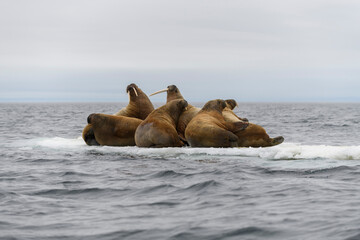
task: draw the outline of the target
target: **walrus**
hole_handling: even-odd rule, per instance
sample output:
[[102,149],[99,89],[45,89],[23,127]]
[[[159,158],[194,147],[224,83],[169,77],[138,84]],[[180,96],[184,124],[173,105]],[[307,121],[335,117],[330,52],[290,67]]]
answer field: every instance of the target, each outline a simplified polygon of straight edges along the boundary
[[[184,112],[180,115],[176,129],[179,135],[183,140],[184,142],[185,136],[185,130],[188,124],[191,120],[201,109],[192,105],[188,104],[187,110],[183,111]],[[184,98],[180,92],[180,90],[175,85],[171,85],[166,88],[167,89],[160,90],[149,95],[150,96],[152,96],[159,93],[166,92],[167,92],[167,103],[173,100],[180,99],[184,99]]]
[[[242,131],[235,132],[235,134],[238,138],[237,142],[239,147],[267,147],[274,146],[280,144],[284,141],[284,137],[280,136],[274,138],[270,138],[263,127],[259,125],[253,123],[249,123],[248,127]],[[227,122],[238,122],[239,120],[244,121],[244,118],[239,117],[232,111],[237,105],[236,100],[230,99],[225,101],[226,103],[226,107],[223,111],[222,114],[224,118]]]
[[237,132],[242,131],[248,126],[247,122],[240,121],[234,122],[226,122],[223,116],[222,112],[226,105],[225,101],[221,99],[215,99],[207,102],[199,112],[189,123],[185,131],[185,136],[191,147],[238,147],[238,138],[236,135]]
[[[120,110],[113,115],[118,116],[123,116],[141,119],[144,120],[148,115],[150,113],[154,110],[154,107],[147,95],[135,84],[133,83],[127,86],[126,91],[129,96],[129,101],[128,105]],[[100,145],[96,140],[92,126],[88,124],[83,130],[82,136],[87,145]]]
[[89,124],[92,128],[96,141],[99,145],[116,146],[135,146],[134,134],[136,130],[139,125],[143,120],[137,118],[133,118],[124,116],[117,116],[105,114],[101,114],[93,113],[88,116],[87,120]]
[[160,107],[156,109],[151,113],[148,116],[138,127],[135,133],[135,142],[138,147],[153,147],[157,148],[166,147],[180,147],[184,146],[184,143],[179,136],[176,130],[177,123],[181,113],[185,110],[188,105],[187,101],[182,99],[176,99],[178,100],[173,100]]

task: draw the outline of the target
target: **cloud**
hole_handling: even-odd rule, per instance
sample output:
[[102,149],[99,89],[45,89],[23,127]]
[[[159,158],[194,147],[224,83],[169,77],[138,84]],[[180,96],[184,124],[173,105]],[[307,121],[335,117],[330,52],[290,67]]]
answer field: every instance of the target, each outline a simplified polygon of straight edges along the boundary
[[[98,82],[104,83],[97,89],[106,99],[120,80],[122,86],[133,81],[145,87],[158,84],[159,88],[175,83],[187,86],[191,85],[201,88],[205,82],[209,88],[197,99],[204,99],[215,96],[219,91],[225,91],[233,97],[239,92],[233,89],[248,89],[241,96],[250,101],[293,100],[295,95],[298,100],[318,99],[318,92],[325,88],[329,94],[322,99],[329,100],[352,94],[352,87],[357,86],[360,32],[356,30],[360,17],[358,13],[360,2],[347,0],[343,1],[306,0],[302,1],[243,1],[227,0],[163,1],[129,0],[120,1],[80,0],[71,1],[21,0],[5,0],[0,2],[0,85],[3,93],[13,91],[63,91],[92,92]],[[315,92],[309,90],[301,94],[295,89],[302,89],[304,85],[313,85]],[[342,94],[332,90],[339,87],[346,78],[348,88],[344,88]],[[330,79],[337,84],[322,84]],[[258,96],[260,85],[265,87]],[[223,88],[224,82],[231,87]],[[44,95],[44,99],[50,96]]]

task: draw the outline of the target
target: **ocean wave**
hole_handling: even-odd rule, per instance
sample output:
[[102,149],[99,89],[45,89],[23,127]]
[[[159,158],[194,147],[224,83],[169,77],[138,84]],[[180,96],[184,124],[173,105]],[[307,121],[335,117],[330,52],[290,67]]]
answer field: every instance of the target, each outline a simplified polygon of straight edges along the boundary
[[163,170],[165,171],[161,171],[154,174],[151,174],[151,177],[154,178],[174,178],[187,176],[186,174],[180,173],[170,170]]
[[160,184],[162,185],[152,186],[139,190],[136,194],[141,194],[157,193],[161,193],[165,191],[165,192],[177,189],[178,188],[171,184]]
[[322,174],[326,179],[330,174],[342,174],[346,173],[347,177],[353,174],[357,174],[357,172],[354,172],[354,168],[349,166],[333,166],[329,165],[327,166],[322,166],[322,168],[310,169],[303,168],[297,169],[275,169],[259,167],[258,170],[265,174],[276,176],[284,175],[293,176],[301,176],[299,175],[306,176],[310,176],[315,175],[319,178]]
[[172,158],[186,159],[190,158],[196,160],[212,159],[210,157],[252,157],[273,160],[293,160],[316,159],[354,160],[360,160],[360,145],[348,146],[314,145],[303,145],[300,143],[284,143],[277,146],[265,148],[192,148],[188,147],[178,148],[150,148],[128,147],[91,146],[87,146],[84,142],[81,137],[73,139],[56,137],[52,138],[44,138],[25,140],[20,143],[16,143],[19,150],[27,151],[31,149],[43,148],[48,150],[61,151],[66,150],[68,155],[70,151],[79,152],[84,151],[91,154],[100,155],[114,154],[123,156],[132,159],[165,159]]
[[77,198],[81,196],[85,197],[86,198],[96,198],[100,196],[102,196],[106,194],[108,195],[121,194],[125,192],[129,191],[129,189],[123,189],[103,188],[94,187],[90,188],[70,189],[62,188],[58,188],[39,190],[32,192],[27,193],[28,195],[37,196],[50,197],[57,198],[61,197],[72,196]]
[[195,191],[193,192],[198,192],[198,191],[219,186],[220,184],[219,182],[212,180],[208,180],[210,181],[206,181],[194,184],[188,187],[186,190]]
[[236,229],[219,230],[215,231],[204,230],[203,228],[192,228],[186,231],[175,234],[169,239],[205,239],[209,240],[222,239],[240,239],[244,238],[248,239],[245,237],[251,236],[249,239],[257,239],[253,237],[255,236],[258,238],[264,238],[262,237],[268,238],[278,233],[278,231],[272,231],[268,229],[257,226],[251,226],[247,227],[244,227]]

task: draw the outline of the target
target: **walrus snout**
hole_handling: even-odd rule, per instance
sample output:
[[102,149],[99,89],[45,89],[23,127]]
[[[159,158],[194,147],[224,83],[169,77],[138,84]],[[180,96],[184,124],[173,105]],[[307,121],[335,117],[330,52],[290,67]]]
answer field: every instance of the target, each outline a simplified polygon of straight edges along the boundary
[[138,96],[137,90],[136,89],[138,88],[136,84],[132,83],[133,84],[128,85],[126,89],[126,91],[129,95],[130,94],[130,90],[133,90],[136,96]]
[[178,92],[178,89],[176,85],[171,85],[167,87],[168,91],[173,92]]
[[138,88],[138,86],[134,83],[132,83],[128,85],[126,90],[127,92],[132,88]]
[[188,102],[185,100],[184,99],[180,100],[177,104],[180,108],[181,110],[186,111],[188,106]]
[[237,106],[239,105],[237,104],[236,100],[232,99],[228,99],[226,100],[225,100],[227,107],[228,107],[232,110]]

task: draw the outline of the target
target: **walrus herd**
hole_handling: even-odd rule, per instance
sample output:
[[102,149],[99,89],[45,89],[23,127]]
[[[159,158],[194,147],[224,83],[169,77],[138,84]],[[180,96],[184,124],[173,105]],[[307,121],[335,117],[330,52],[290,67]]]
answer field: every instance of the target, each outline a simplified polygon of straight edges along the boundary
[[127,106],[113,115],[94,113],[90,114],[87,119],[88,125],[86,125],[83,131],[82,136],[87,145],[128,146],[149,147],[161,148],[162,147],[181,147],[185,146],[198,147],[268,147],[277,145],[285,141],[282,136],[270,138],[263,127],[249,122],[247,118],[242,118],[236,115],[233,110],[237,105],[236,101],[232,99],[225,100],[217,99],[209,101],[200,109],[188,103],[181,94],[178,88],[174,85],[169,86],[165,89],[156,92],[150,95],[150,96],[163,92],[167,92],[167,99],[166,104],[156,109],[154,107],[147,95],[135,84],[131,84],[125,89],[129,96],[129,102]]

